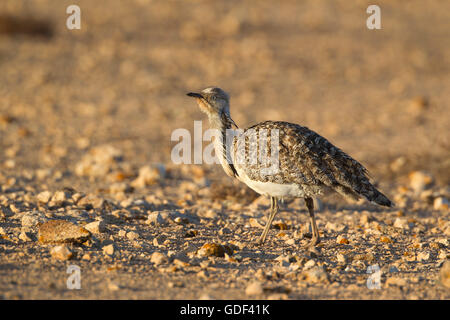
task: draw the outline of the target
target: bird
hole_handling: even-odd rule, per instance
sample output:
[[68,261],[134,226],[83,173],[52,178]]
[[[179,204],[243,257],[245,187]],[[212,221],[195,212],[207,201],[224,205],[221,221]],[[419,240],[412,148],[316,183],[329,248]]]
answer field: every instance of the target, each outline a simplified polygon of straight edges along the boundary
[[[284,121],[264,121],[245,129],[240,129],[232,119],[230,115],[230,95],[220,88],[215,86],[206,88],[198,92],[188,92],[187,96],[195,98],[200,110],[208,116],[210,128],[216,130],[217,135],[213,142],[215,153],[226,174],[237,179],[261,195],[269,197],[271,205],[264,229],[258,240],[258,244],[263,244],[266,240],[272,222],[279,209],[278,203],[280,199],[291,198],[303,198],[309,213],[310,222],[312,231],[311,240],[308,246],[314,247],[321,241],[318,228],[316,223],[313,199],[330,191],[335,192],[345,198],[355,200],[362,198],[381,206],[390,207],[395,205],[370,182],[370,177],[367,169],[360,163],[317,133],[304,126]],[[266,152],[267,157],[259,157],[262,151]]]

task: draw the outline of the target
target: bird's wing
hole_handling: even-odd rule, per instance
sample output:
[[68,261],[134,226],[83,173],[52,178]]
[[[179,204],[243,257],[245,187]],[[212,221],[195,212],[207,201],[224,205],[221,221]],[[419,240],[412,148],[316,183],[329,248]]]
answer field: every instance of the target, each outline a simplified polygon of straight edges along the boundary
[[[253,180],[278,183],[297,183],[312,194],[318,194],[323,186],[334,188],[341,186],[349,189],[349,193],[354,189],[361,189],[361,184],[368,183],[367,170],[359,163],[320,135],[309,129],[296,124],[285,122],[266,121],[244,130],[251,137],[260,137],[262,128],[267,132],[268,139],[267,144],[272,155],[271,144],[275,136],[271,132],[277,130],[279,139],[278,148],[279,170],[273,174],[265,175],[261,173],[261,163],[250,165],[241,166],[247,175]],[[250,154],[260,151],[250,139],[245,139],[245,151]],[[235,143],[239,147],[244,146],[243,139]]]

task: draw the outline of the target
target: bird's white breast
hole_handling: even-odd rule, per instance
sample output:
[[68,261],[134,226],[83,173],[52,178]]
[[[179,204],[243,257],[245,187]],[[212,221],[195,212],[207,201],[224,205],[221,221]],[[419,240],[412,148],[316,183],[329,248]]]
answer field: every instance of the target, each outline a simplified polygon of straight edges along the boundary
[[305,194],[303,190],[299,185],[291,183],[287,184],[282,184],[270,182],[264,182],[260,181],[252,180],[245,174],[245,172],[238,167],[235,167],[239,175],[238,179],[245,184],[258,193],[263,195],[275,197],[283,197],[288,198],[292,197],[296,198],[301,197],[305,197]]

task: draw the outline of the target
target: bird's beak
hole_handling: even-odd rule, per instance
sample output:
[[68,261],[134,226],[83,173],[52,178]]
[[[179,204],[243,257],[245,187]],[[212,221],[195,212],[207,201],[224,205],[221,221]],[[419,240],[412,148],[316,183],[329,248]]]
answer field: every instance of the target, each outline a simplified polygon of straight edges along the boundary
[[201,94],[197,93],[189,92],[191,93],[186,93],[188,94],[186,95],[191,97],[203,99],[203,96]]
[[189,92],[191,93],[187,93],[187,97],[188,96],[196,98],[198,105],[202,111],[208,114],[210,113],[212,108],[203,95],[199,93]]

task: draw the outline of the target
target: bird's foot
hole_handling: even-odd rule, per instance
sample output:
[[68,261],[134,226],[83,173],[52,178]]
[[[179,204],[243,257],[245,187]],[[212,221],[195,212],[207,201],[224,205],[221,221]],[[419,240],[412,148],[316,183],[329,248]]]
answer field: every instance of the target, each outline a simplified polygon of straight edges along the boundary
[[309,248],[314,247],[321,242],[321,240],[319,236],[313,237],[315,236],[312,236],[312,240],[311,241],[308,245]]
[[260,237],[257,242],[258,245],[263,245],[265,241],[265,238],[261,237]]

